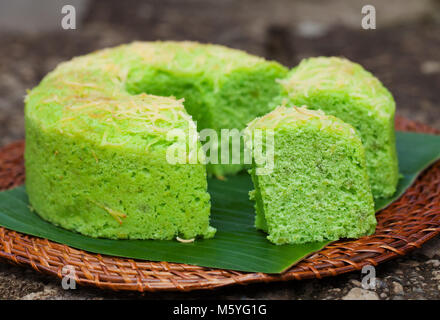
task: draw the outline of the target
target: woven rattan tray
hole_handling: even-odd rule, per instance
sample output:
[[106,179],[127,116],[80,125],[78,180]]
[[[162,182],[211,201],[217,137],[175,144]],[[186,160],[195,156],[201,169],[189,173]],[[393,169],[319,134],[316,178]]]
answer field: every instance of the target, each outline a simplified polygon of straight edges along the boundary
[[[341,241],[330,244],[322,250],[310,256],[282,274],[274,275],[259,273],[248,273],[163,262],[140,261],[90,253],[36,237],[26,235],[0,227],[0,258],[12,263],[30,266],[38,271],[61,277],[62,267],[69,264],[76,268],[76,283],[96,286],[104,289],[142,291],[184,291],[213,288],[237,284],[308,279],[332,276],[360,269],[367,264],[375,265],[393,258],[404,255],[440,233],[440,161],[423,172],[401,198],[379,213],[377,229],[374,235],[351,241]],[[21,141],[9,145],[0,150],[0,190],[8,189],[24,183],[23,148],[25,143]],[[428,133],[440,133],[430,127],[398,117],[395,124],[398,130],[414,131]]]

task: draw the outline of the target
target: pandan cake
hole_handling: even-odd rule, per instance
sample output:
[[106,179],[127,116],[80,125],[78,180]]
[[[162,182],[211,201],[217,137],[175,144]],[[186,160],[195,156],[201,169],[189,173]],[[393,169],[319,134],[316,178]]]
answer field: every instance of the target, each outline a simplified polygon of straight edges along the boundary
[[317,57],[303,60],[298,66],[291,70],[288,76],[281,82],[283,89],[281,100],[286,100],[288,104],[297,105],[306,105],[311,109],[321,109],[327,114],[333,115],[354,126],[358,131],[362,139],[366,152],[366,160],[373,194],[375,198],[387,197],[392,195],[395,191],[398,180],[398,166],[396,152],[394,126],[395,103],[391,94],[381,83],[377,78],[357,64],[342,58],[330,57]]
[[296,244],[316,241],[335,240],[342,238],[354,238],[373,233],[376,223],[373,199],[368,178],[364,149],[360,137],[352,126],[335,117],[326,115],[320,111],[312,111],[305,108],[289,107],[281,106],[266,115],[251,122],[246,129],[246,143],[255,149],[267,149],[265,139],[255,139],[258,130],[263,137],[273,134],[274,162],[273,171],[258,175],[257,171],[262,165],[255,162],[250,172],[254,183],[255,190],[251,192],[251,197],[256,203],[256,227],[266,232],[270,241],[276,244]]

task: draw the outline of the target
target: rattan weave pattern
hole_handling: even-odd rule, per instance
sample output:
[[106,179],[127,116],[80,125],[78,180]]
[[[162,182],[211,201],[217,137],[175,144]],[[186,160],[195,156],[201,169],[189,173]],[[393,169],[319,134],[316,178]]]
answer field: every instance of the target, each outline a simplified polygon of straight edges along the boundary
[[[76,270],[76,280],[78,284],[97,286],[104,289],[141,291],[186,291],[213,288],[230,285],[263,282],[295,280],[332,276],[360,269],[367,264],[375,265],[407,253],[440,233],[440,161],[421,174],[416,181],[401,198],[379,213],[377,229],[374,235],[351,241],[338,241],[315,253],[280,275],[272,275],[260,273],[247,273],[201,267],[174,263],[141,261],[89,253],[43,239],[26,235],[0,227],[0,258],[12,263],[30,266],[38,271],[48,273],[58,277],[62,277],[62,268],[66,265],[73,265]],[[23,148],[25,142],[16,142],[0,150],[0,190],[11,188],[24,183]],[[426,126],[399,117],[396,121],[397,129],[402,130],[435,133],[439,132]]]

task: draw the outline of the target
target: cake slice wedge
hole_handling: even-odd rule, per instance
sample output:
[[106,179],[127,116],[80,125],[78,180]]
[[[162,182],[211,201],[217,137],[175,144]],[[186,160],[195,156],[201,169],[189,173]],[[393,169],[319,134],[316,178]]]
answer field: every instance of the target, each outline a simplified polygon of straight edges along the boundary
[[[248,149],[252,149],[254,160],[250,171],[255,189],[251,193],[251,198],[256,202],[256,227],[266,232],[270,241],[276,244],[295,244],[344,238],[357,238],[374,232],[376,223],[373,198],[368,178],[364,148],[360,138],[352,126],[335,117],[326,115],[321,111],[313,111],[303,107],[290,107],[280,106],[268,114],[249,123],[245,131],[245,139]],[[269,167],[254,158],[258,149],[269,152],[271,148],[267,147],[268,137],[273,134],[273,157],[274,161],[272,170],[258,170]],[[257,139],[260,135],[264,139]]]

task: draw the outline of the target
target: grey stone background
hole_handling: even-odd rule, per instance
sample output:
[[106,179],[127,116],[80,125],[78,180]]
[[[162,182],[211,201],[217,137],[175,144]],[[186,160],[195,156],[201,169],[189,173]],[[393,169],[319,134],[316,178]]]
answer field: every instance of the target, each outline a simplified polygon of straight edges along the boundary
[[[376,75],[394,94],[397,104],[397,113],[440,129],[440,0],[364,0],[301,0],[297,1],[285,0],[187,0],[129,1],[53,0],[16,0],[0,2],[0,147],[24,137],[23,100],[26,90],[34,86],[61,61],[102,48],[136,40],[192,40],[223,44],[279,61],[292,67],[304,57],[322,55],[344,56],[362,64]],[[68,291],[62,289],[59,281],[26,268],[12,266],[0,260],[0,299],[115,299],[122,298],[173,299],[213,299],[224,298],[247,299],[263,298],[290,299],[440,299],[440,240],[434,239],[424,247],[407,256],[381,265],[377,268],[378,286],[376,290],[365,290],[360,287],[361,273],[354,273],[320,280],[254,285],[227,288],[208,292],[139,294],[107,292],[84,287]],[[77,9],[77,30],[63,30],[61,26],[61,8],[62,4],[73,4]],[[361,26],[361,7],[367,4],[375,5],[377,15],[377,30],[363,30]]]

